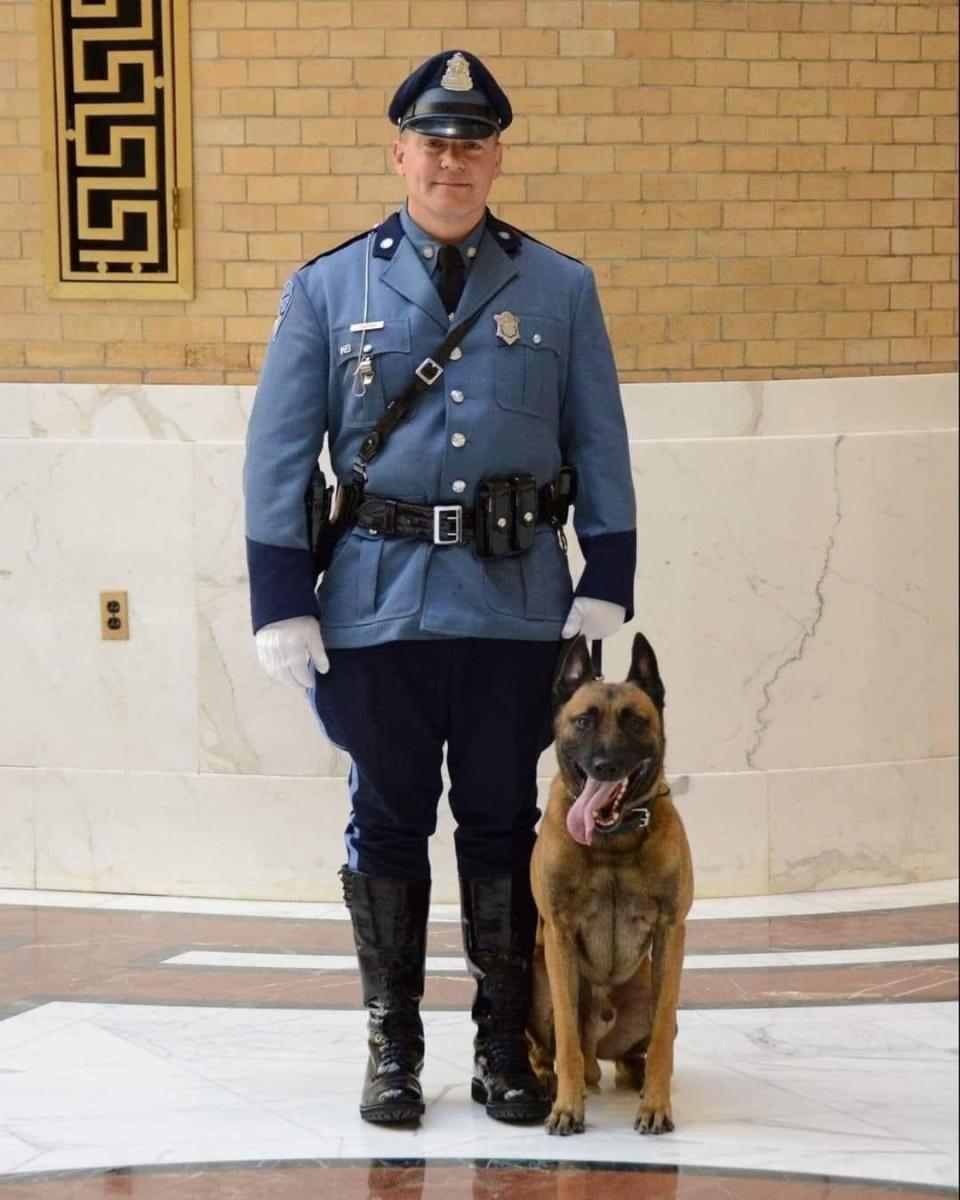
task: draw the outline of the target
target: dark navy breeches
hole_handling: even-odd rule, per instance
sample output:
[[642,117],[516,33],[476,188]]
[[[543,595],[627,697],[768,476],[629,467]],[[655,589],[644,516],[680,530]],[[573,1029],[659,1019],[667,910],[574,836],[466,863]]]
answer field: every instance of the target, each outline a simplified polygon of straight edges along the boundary
[[414,879],[429,878],[428,840],[436,828],[444,745],[450,779],[449,805],[456,821],[455,844],[459,876],[467,879],[502,874],[527,865],[540,813],[537,806],[536,769],[539,755],[552,741],[551,686],[559,643],[485,639],[400,641],[357,649],[329,649],[330,672],[316,677],[314,708],[328,737],[351,756],[350,789],[352,811],[345,835],[349,867],[371,875]]

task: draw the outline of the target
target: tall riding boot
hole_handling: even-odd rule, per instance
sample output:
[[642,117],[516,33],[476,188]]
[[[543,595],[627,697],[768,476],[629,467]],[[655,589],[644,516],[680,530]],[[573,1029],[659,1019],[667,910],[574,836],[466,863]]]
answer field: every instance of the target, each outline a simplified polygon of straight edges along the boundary
[[423,1028],[418,1006],[423,994],[426,929],[429,907],[430,881],[372,877],[344,866],[341,870],[345,903],[351,914],[365,1006],[368,1010],[369,1057],[360,1106],[360,1117],[374,1123],[394,1123],[417,1120],[425,1109],[419,1077],[424,1055]]
[[475,1058],[471,1094],[474,1100],[485,1104],[488,1115],[496,1119],[510,1121],[545,1119],[552,1105],[530,1065],[525,1033],[537,915],[526,869],[506,875],[460,881],[463,938],[468,967],[478,984],[472,1013],[477,1029],[474,1045]]

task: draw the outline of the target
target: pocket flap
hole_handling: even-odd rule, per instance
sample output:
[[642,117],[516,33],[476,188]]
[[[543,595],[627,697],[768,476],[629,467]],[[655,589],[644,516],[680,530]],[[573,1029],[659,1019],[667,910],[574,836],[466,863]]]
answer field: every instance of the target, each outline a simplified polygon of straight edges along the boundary
[[530,315],[519,315],[518,340],[509,346],[503,340],[498,340],[498,349],[515,349],[522,346],[534,351],[549,350],[559,356],[562,350],[564,333],[564,323],[553,317]]
[[362,353],[375,357],[380,354],[393,352],[410,353],[410,337],[409,322],[405,319],[385,321],[384,328],[362,332],[351,332],[348,325],[332,331],[332,352],[334,360],[340,364],[357,357]]

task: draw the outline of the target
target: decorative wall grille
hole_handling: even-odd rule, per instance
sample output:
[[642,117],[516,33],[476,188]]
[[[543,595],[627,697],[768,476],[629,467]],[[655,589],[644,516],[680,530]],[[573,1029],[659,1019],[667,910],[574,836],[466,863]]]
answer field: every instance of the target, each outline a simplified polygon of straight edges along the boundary
[[181,299],[193,296],[190,169],[191,163],[188,0],[42,0],[41,62],[47,78],[40,81],[46,106],[44,166],[47,197],[46,260],[48,290],[56,297],[138,297]]

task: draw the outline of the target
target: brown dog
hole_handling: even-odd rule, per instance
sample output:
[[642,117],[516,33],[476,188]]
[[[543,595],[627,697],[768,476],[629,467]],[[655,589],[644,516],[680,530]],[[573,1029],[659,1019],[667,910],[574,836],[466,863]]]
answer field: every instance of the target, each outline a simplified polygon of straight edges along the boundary
[[670,1094],[679,987],[684,951],[685,919],[693,897],[693,873],[685,831],[664,779],[663,690],[653,649],[639,632],[635,637],[629,674],[625,683],[609,684],[595,677],[585,639],[577,637],[562,654],[554,684],[556,744],[559,766],[531,861],[532,888],[540,914],[529,1030],[533,1068],[555,1090],[555,1103],[546,1123],[550,1134],[583,1132],[585,1086],[600,1082],[599,1059],[615,1060],[617,1080],[642,1091],[635,1127],[643,1134],[673,1130]]

